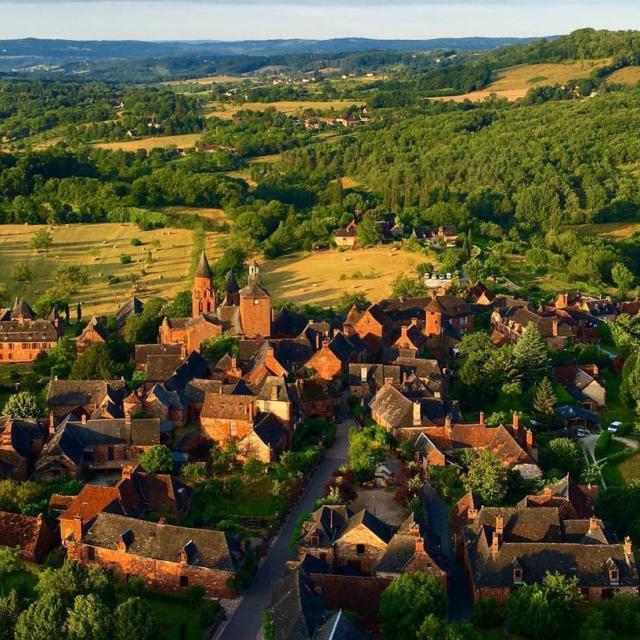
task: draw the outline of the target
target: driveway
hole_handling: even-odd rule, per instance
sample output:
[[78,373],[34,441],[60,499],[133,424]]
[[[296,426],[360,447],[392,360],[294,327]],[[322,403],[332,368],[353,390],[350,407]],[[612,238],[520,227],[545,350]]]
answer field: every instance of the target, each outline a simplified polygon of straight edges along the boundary
[[333,472],[346,462],[348,453],[348,430],[354,423],[350,420],[345,420],[338,424],[336,439],[332,447],[326,454],[309,483],[303,495],[291,512],[261,565],[233,615],[217,638],[219,640],[255,640],[261,629],[264,611],[271,605],[271,584],[286,572],[286,561],[295,559],[295,555],[289,550],[289,544],[299,517],[311,511],[316,501],[324,496],[324,485],[330,480]]

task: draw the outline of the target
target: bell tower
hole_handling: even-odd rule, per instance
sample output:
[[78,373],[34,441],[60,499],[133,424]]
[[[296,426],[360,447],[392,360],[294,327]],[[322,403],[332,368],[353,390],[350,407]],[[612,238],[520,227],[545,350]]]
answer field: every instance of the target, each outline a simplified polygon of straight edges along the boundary
[[259,284],[259,269],[257,263],[253,262],[249,266],[249,277],[247,286],[239,292],[240,316],[244,335],[248,338],[265,338],[270,337],[272,316],[271,301],[270,293]]
[[203,250],[194,276],[194,280],[192,288],[192,317],[196,318],[200,316],[204,313],[212,313],[216,311],[216,300],[215,291],[213,287],[213,276],[205,251]]
[[439,337],[443,335],[443,318],[442,309],[435,296],[426,307],[425,330],[424,332],[426,337]]

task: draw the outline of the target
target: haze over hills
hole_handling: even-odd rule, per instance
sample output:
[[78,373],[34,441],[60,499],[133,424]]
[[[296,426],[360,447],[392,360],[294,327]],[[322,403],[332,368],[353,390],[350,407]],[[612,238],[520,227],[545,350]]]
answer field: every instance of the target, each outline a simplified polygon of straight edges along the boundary
[[82,41],[26,38],[14,40],[0,40],[0,59],[18,61],[22,58],[37,58],[44,63],[58,63],[83,60],[93,61],[109,59],[129,59],[176,56],[207,55],[221,56],[236,55],[268,56],[282,54],[345,53],[371,51],[396,51],[403,52],[454,49],[465,51],[485,51],[509,44],[522,44],[530,42],[535,38],[481,37],[465,38],[443,38],[420,40],[384,40],[361,38],[341,38],[325,40],[288,39],[280,40],[210,41],[186,41],[164,42],[134,41]]

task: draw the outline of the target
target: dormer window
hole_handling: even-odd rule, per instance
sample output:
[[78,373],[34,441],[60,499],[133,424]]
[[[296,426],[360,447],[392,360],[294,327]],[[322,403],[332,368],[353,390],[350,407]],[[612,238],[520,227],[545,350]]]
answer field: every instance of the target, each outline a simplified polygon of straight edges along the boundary
[[311,545],[314,546],[319,546],[319,536],[317,535],[312,535],[311,538]]
[[365,553],[365,545],[363,544],[357,544],[356,547],[356,553],[360,555]]
[[514,584],[522,584],[523,582],[523,572],[521,568],[514,568],[513,571],[513,578]]
[[611,568],[609,571],[609,580],[611,585],[618,585],[619,583],[619,572],[617,568]]

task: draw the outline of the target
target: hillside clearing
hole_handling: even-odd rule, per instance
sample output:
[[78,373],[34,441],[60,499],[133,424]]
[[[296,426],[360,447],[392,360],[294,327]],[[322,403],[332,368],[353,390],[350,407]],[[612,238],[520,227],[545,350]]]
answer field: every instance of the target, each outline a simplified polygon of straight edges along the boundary
[[168,206],[161,208],[163,212],[170,214],[188,216],[196,216],[222,224],[228,222],[228,219],[224,210],[216,208],[181,206]]
[[638,84],[640,81],[640,66],[630,66],[615,71],[608,77],[607,82],[613,84],[623,84],[632,86]]
[[[191,264],[192,231],[183,229],[162,229],[142,232],[135,224],[83,224],[49,227],[55,243],[47,253],[36,253],[27,246],[30,239],[41,226],[7,225],[0,226],[0,281],[7,284],[11,296],[24,296],[33,304],[45,291],[56,268],[65,265],[82,265],[87,267],[90,277],[89,284],[72,302],[83,302],[85,313],[110,313],[134,292],[128,278],[129,274],[142,274],[140,296],[144,298],[159,296],[167,298],[188,287],[187,278]],[[31,281],[23,284],[11,279],[14,264],[28,262],[32,276]],[[224,234],[209,233],[207,237],[207,250],[212,260],[221,255],[220,241]],[[120,255],[131,255],[132,264],[121,264]],[[109,285],[108,276],[116,276],[121,281]],[[142,246],[131,246],[133,237],[142,241]],[[153,260],[151,264],[144,262],[150,250]]]
[[628,238],[635,233],[640,231],[640,222],[613,222],[611,223],[597,223],[563,227],[563,230],[571,230],[575,232],[579,235],[598,236],[614,241]]
[[[270,292],[274,300],[323,305],[336,304],[344,291],[352,292],[363,291],[372,302],[391,295],[391,283],[400,274],[413,274],[417,265],[428,260],[425,256],[385,246],[342,252],[335,249],[302,254],[266,261],[261,267],[261,272],[265,286]],[[359,271],[362,277],[352,277]],[[345,279],[340,280],[341,274],[345,274]]]
[[266,103],[260,102],[247,102],[239,105],[227,103],[213,102],[206,105],[206,117],[217,117],[223,119],[230,119],[241,110],[264,111],[269,108],[273,108],[287,115],[292,115],[299,114],[308,109],[326,112],[333,110],[338,111],[342,111],[353,105],[360,106],[364,106],[364,102],[356,101],[318,101],[309,100],[305,101],[290,101],[270,102]]
[[193,133],[170,136],[163,136],[144,138],[136,140],[96,143],[94,146],[104,149],[130,151],[135,151],[142,149],[149,151],[155,148],[186,147],[193,147],[202,135],[201,133]]

